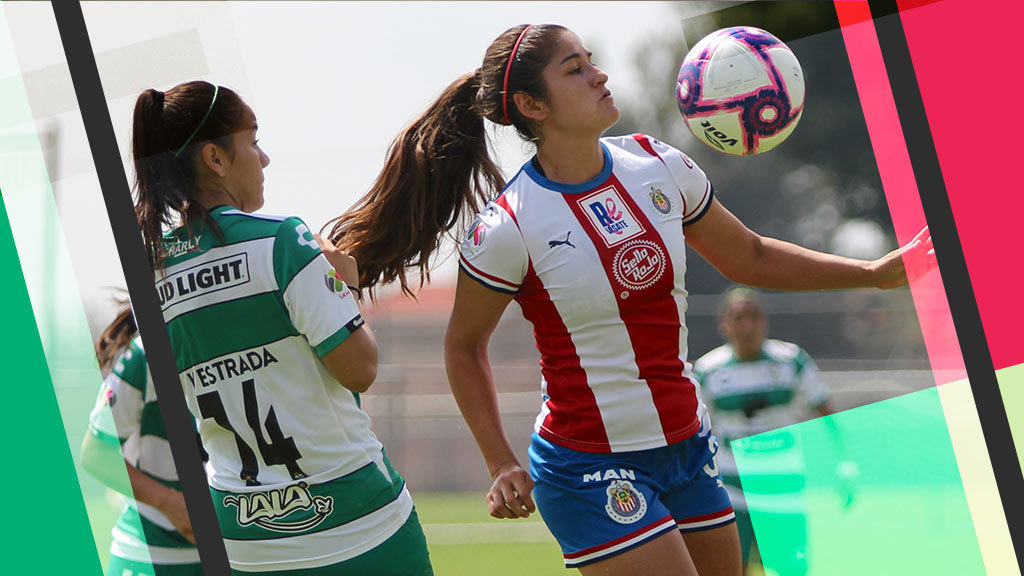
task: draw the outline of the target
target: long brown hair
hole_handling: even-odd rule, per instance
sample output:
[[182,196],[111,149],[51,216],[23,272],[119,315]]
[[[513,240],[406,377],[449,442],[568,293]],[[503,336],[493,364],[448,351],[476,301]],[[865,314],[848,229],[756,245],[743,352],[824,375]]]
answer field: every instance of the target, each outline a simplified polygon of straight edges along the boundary
[[105,374],[110,371],[114,360],[120,352],[126,349],[138,333],[138,329],[130,305],[126,300],[121,302],[121,308],[114,319],[97,338],[94,344],[96,354],[100,369]]
[[164,92],[149,88],[138,96],[134,110],[132,134],[132,152],[136,178],[135,185],[137,196],[135,206],[138,222],[154,268],[160,268],[165,258],[161,240],[164,226],[175,226],[187,218],[198,217],[220,237],[219,229],[201,203],[191,201],[197,188],[197,157],[202,144],[212,142],[229,151],[233,151],[231,135],[240,129],[246,110],[245,102],[232,90],[203,81],[193,81],[180,84]]
[[[357,259],[360,271],[360,286],[372,292],[375,286],[398,280],[405,294],[412,294],[406,275],[406,268],[418,269],[420,286],[429,279],[429,260],[439,247],[442,235],[448,233],[455,227],[462,228],[468,215],[480,210],[485,202],[494,197],[505,185],[501,172],[488,153],[484,119],[503,124],[502,89],[513,46],[528,25],[521,25],[505,30],[487,49],[482,66],[473,73],[462,76],[446,88],[433,104],[394,139],[389,148],[383,168],[369,191],[350,210],[328,223],[330,241]],[[538,136],[536,128],[519,111],[511,97],[515,92],[524,92],[537,99],[544,99],[548,94],[541,74],[554,52],[559,31],[566,29],[556,25],[535,25],[522,38],[509,72],[508,91],[509,122],[524,139],[531,140]]]

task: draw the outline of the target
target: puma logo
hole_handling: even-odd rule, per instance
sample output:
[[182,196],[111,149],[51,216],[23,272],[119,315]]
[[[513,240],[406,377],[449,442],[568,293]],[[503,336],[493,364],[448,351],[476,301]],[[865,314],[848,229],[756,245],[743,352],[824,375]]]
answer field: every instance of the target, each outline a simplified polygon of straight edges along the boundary
[[555,240],[549,241],[549,248],[553,248],[562,245],[567,245],[573,248],[577,247],[568,240],[572,230],[568,231],[564,240]]

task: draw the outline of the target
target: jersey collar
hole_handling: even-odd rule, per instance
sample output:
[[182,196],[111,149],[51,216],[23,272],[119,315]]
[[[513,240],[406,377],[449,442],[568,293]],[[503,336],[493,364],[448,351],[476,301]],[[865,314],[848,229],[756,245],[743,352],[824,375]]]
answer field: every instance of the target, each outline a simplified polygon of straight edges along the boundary
[[577,184],[566,184],[557,182],[549,179],[539,173],[535,167],[532,159],[524,165],[523,169],[535,183],[547,189],[566,194],[575,194],[589,191],[604,183],[612,173],[613,166],[613,162],[611,154],[604,142],[599,142],[603,152],[604,160],[604,165],[600,173],[593,178],[585,182]]

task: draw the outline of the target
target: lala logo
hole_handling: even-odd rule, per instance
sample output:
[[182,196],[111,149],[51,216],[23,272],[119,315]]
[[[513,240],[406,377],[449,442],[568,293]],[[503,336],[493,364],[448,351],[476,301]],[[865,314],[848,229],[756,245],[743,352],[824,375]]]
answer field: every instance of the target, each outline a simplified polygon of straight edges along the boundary
[[576,201],[608,247],[613,247],[645,232],[644,228],[632,213],[614,186],[608,186],[585,196]]
[[[333,511],[333,498],[328,496],[312,496],[305,481],[297,484],[274,490],[244,494],[234,494],[224,497],[223,502],[225,506],[232,505],[238,508],[237,519],[239,526],[246,527],[253,525],[276,532],[291,533],[303,532],[311,529],[323,522]],[[298,521],[290,522],[281,522],[280,520],[298,511],[312,511],[313,515]]]
[[613,270],[615,278],[623,287],[633,290],[640,290],[648,288],[657,282],[665,272],[666,266],[666,258],[662,249],[654,242],[647,240],[636,240],[620,248],[613,259]]
[[629,481],[613,481],[606,490],[607,498],[606,511],[613,520],[621,524],[632,524],[642,519],[647,510],[647,504],[643,494],[636,490]]

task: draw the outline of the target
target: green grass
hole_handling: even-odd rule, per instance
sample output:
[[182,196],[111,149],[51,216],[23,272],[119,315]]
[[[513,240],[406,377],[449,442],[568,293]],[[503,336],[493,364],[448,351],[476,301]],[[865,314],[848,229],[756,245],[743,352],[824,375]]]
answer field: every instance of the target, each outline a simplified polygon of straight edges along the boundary
[[[922,566],[937,562],[935,558],[920,558],[920,550],[941,558],[944,567],[932,574],[975,574],[973,558],[968,554],[958,559],[956,551],[976,545],[964,540],[971,527],[961,525],[963,519],[954,513],[957,494],[933,487],[914,489],[891,487],[863,487],[851,508],[843,510],[834,491],[820,488],[808,491],[807,502],[811,515],[808,553],[810,568],[808,576],[839,576],[847,574],[863,574],[864,565],[878,566],[879,562],[903,569],[917,562]],[[413,496],[427,536],[433,566],[438,576],[563,576],[578,573],[564,569],[559,547],[547,531],[538,514],[526,520],[496,520],[488,515],[483,493],[418,493]],[[94,497],[87,504],[101,558],[106,565],[110,540],[110,529],[120,511],[103,497]],[[749,573],[763,574],[758,566]],[[939,554],[941,550],[953,551],[953,555]],[[911,570],[891,573],[916,573]]]

